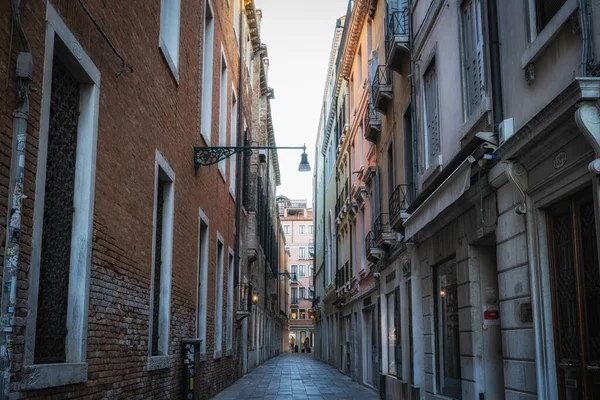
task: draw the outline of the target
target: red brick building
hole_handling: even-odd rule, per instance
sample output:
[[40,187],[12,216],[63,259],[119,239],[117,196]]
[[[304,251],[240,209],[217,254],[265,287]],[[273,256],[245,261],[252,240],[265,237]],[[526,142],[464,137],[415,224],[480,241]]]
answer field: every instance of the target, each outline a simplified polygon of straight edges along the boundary
[[[20,9],[12,9],[8,1],[0,3],[0,166],[0,240],[3,268],[0,350],[4,393],[12,398],[181,398],[185,387],[182,338],[199,339],[195,363],[195,396],[203,399],[224,389],[243,373],[242,321],[250,315],[248,286],[242,284],[247,268],[245,249],[248,233],[247,213],[241,203],[244,185],[242,171],[248,168],[239,156],[194,171],[194,146],[235,146],[251,136],[258,102],[266,96],[266,82],[254,85],[254,74],[266,74],[253,0],[212,1],[162,0],[107,3],[96,0],[68,1],[21,2]],[[269,226],[277,236],[279,220]]]

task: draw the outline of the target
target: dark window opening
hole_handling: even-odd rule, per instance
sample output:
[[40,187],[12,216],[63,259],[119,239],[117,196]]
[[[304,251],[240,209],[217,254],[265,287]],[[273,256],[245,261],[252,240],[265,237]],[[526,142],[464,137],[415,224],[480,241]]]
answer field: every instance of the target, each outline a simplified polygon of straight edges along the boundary
[[75,186],[77,131],[79,108],[80,85],[63,64],[56,57],[53,62],[51,99],[48,135],[42,242],[39,283],[34,363],[58,363],[66,361],[67,313],[73,214],[73,202]]
[[537,33],[541,32],[548,24],[551,20],[562,7],[566,2],[566,0],[536,0],[536,13]]
[[151,346],[151,355],[154,356],[159,355],[159,336],[160,304],[162,261],[163,224],[164,199],[165,183],[159,177],[157,185],[156,212],[155,251],[155,255],[153,297],[152,339]]

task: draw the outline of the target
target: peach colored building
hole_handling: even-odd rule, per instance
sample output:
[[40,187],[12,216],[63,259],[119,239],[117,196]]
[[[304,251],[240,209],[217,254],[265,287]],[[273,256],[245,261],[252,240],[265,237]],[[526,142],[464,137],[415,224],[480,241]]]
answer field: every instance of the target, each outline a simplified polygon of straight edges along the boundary
[[[286,240],[286,246],[289,256],[288,264],[291,277],[289,285],[289,298],[290,310],[288,343],[293,341],[298,347],[299,352],[304,351],[314,345],[312,302],[314,297],[313,266],[314,249],[313,244],[313,221],[312,208],[308,208],[307,200],[293,200],[279,195],[277,199],[279,207],[280,218]],[[305,343],[308,337],[309,342]],[[290,344],[289,349],[293,350]]]

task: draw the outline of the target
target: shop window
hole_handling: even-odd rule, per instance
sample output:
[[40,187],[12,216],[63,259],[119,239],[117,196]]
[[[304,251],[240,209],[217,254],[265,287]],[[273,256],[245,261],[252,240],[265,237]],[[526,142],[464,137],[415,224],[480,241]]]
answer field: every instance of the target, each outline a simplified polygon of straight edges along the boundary
[[437,300],[436,308],[437,328],[437,347],[438,389],[440,394],[456,398],[461,398],[462,394],[461,383],[461,372],[459,342],[459,320],[456,275],[456,267],[453,261],[438,267],[436,271],[437,292],[436,296]]

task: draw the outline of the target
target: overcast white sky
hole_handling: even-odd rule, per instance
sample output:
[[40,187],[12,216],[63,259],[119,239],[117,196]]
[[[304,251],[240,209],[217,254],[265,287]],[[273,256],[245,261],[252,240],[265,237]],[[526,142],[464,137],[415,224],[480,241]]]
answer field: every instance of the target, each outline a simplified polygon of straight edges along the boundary
[[305,143],[313,171],[301,173],[297,171],[301,152],[293,150],[279,150],[279,158],[282,184],[278,189],[278,193],[294,199],[306,199],[312,203],[312,179],[314,168],[314,150],[330,50],[337,18],[345,16],[348,0],[256,0],[256,7],[263,11],[261,39],[267,45],[270,63],[269,74],[269,86],[275,89],[275,99],[271,100],[274,129],[278,146],[301,146]]

